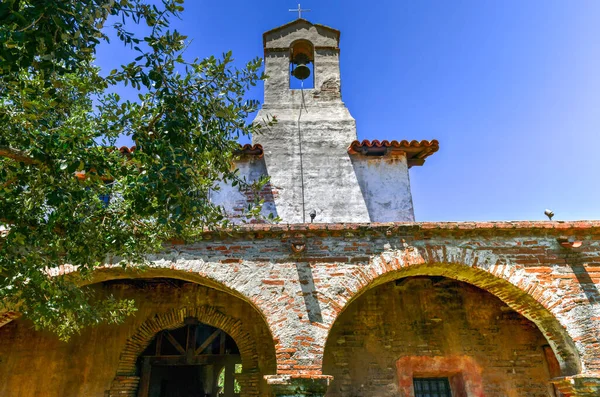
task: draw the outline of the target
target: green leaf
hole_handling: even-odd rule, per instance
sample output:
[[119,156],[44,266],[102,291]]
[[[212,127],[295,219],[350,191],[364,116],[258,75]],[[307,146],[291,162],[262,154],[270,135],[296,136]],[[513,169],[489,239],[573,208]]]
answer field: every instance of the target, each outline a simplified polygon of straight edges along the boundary
[[[258,103],[245,100],[247,88],[258,81],[258,59],[239,72],[232,68],[232,52],[225,53],[222,59],[186,60],[183,50],[186,36],[169,28],[170,21],[181,9],[182,0],[166,1],[161,8],[154,2],[142,0],[121,0],[108,7],[98,6],[95,0],[55,2],[16,2],[12,23],[0,26],[4,46],[0,48],[2,99],[0,105],[0,143],[27,154],[20,162],[0,157],[0,215],[10,221],[10,233],[0,244],[0,269],[5,285],[0,286],[3,305],[31,319],[36,327],[49,329],[65,340],[87,326],[103,323],[118,323],[136,310],[132,301],[96,297],[92,289],[80,288],[72,278],[49,277],[48,270],[56,271],[66,264],[77,266],[81,277],[91,278],[97,267],[104,264],[108,254],[123,258],[122,264],[132,263],[147,264],[147,254],[160,251],[165,240],[178,237],[190,241],[200,237],[197,230],[230,225],[223,210],[209,201],[209,193],[224,181],[246,192],[259,188],[241,179],[231,167],[237,136],[247,136],[260,128],[246,123],[247,116],[256,109]],[[100,29],[107,12],[115,18],[115,36],[127,49],[122,66],[108,72],[99,70],[92,59],[98,44],[108,37]],[[132,137],[138,149],[126,154],[102,146],[112,146],[123,136]],[[126,86],[138,91],[137,99],[125,100],[114,93]],[[260,199],[245,208],[244,217],[260,217]],[[144,35],[132,23],[153,25]],[[36,23],[42,15],[44,24]]]

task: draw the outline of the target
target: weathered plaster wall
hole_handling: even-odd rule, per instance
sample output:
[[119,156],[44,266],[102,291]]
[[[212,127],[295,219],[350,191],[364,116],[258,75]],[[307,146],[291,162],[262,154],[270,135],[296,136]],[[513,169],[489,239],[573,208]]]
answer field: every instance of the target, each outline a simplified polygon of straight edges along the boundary
[[[354,121],[345,108],[333,109],[314,108],[310,107],[304,113],[298,127],[298,108],[286,109],[262,109],[260,115],[264,112],[272,112],[277,115],[278,123],[268,131],[254,138],[254,142],[262,145],[264,149],[266,166],[273,187],[278,193],[274,199],[277,212],[284,223],[300,223],[310,221],[309,213],[314,209],[317,215],[314,221],[319,223],[334,222],[369,221],[367,208],[346,147],[356,136]],[[340,115],[332,121],[332,114]],[[300,149],[300,134],[302,140]]]
[[[226,212],[228,218],[235,223],[239,223],[242,221],[248,221],[243,215],[249,204],[254,203],[256,193],[251,190],[241,190],[239,186],[232,186],[221,181],[218,185],[218,189],[211,191],[210,196],[211,202],[222,206]],[[266,166],[264,157],[249,156],[245,156],[241,160],[236,162],[236,166],[239,171],[239,176],[244,179],[250,184],[255,182],[267,174]],[[270,213],[274,216],[278,216],[275,200],[279,195],[278,190],[268,182],[258,194],[264,202],[261,212],[262,216],[267,217]]]
[[[311,220],[309,214],[313,209],[318,214],[314,222],[332,222],[369,221],[368,213],[347,149],[351,142],[357,139],[355,122],[341,99],[338,38],[331,30],[321,28],[301,21],[289,27],[265,35],[265,71],[269,78],[265,83],[265,101],[254,122],[260,122],[269,117],[276,117],[278,124],[253,137],[253,143],[262,145],[265,152],[266,167],[273,186],[279,192],[275,201],[277,212],[284,223],[299,223]],[[307,90],[293,90],[289,88],[289,47],[297,39],[309,40],[315,47],[314,68],[315,89]]]
[[[137,314],[121,325],[105,325],[88,329],[67,343],[61,342],[54,335],[33,330],[31,322],[18,319],[0,329],[0,396],[9,397],[43,396],[52,397],[75,397],[82,396],[105,397],[105,391],[110,389],[119,368],[124,367],[121,362],[128,338],[135,334],[146,320],[156,315],[176,309],[208,306],[234,319],[240,320],[240,324],[247,330],[256,348],[260,373],[258,377],[275,372],[274,343],[265,322],[251,305],[226,293],[191,283],[183,284],[175,282],[168,284],[129,284],[113,283],[96,286],[100,293],[110,293],[118,297],[135,299],[138,309]],[[260,385],[263,395],[270,395],[264,380]],[[164,321],[166,328],[170,321]]]
[[[412,396],[412,377],[456,377],[458,381],[453,386],[453,396],[519,397],[551,397],[550,376],[543,349],[547,342],[535,325],[514,311],[490,294],[468,284],[445,278],[404,278],[398,284],[391,282],[372,289],[353,302],[336,321],[331,331],[325,351],[324,372],[335,377],[326,396]],[[441,356],[451,361],[445,366],[437,362]],[[421,362],[422,368],[416,368]]]
[[[405,156],[366,156],[358,155],[350,156],[339,148],[331,148],[330,141],[304,142],[303,154],[304,162],[304,196],[307,215],[306,221],[310,220],[308,213],[313,209],[317,211],[316,223],[322,223],[334,217],[349,220],[356,218],[364,220],[362,208],[366,206],[368,220],[372,222],[414,221],[414,214],[407,161]],[[242,216],[248,205],[254,202],[257,194],[264,202],[261,213],[265,218],[269,215],[278,216],[280,211],[287,211],[288,217],[282,220],[291,222],[289,216],[302,215],[302,181],[293,181],[295,170],[283,164],[273,165],[275,170],[271,181],[258,193],[222,182],[210,194],[211,201],[223,207],[229,219],[236,223],[249,220]],[[265,157],[245,156],[236,163],[240,177],[251,183],[268,174]],[[350,204],[343,194],[329,194],[330,190],[337,191],[339,183],[334,183],[324,186],[318,181],[325,175],[341,182],[349,178],[357,182],[362,196],[358,203]],[[293,205],[282,203],[281,196],[282,189],[272,182],[285,176],[288,184],[301,183],[297,186],[298,202]],[[287,157],[280,155],[290,149],[282,146],[283,140],[272,137],[267,156],[269,164]],[[350,159],[353,175],[346,174],[351,170],[344,165]],[[342,158],[335,158],[332,152],[338,149]],[[291,191],[283,189],[289,198]],[[292,145],[296,144],[293,140],[288,144]],[[277,203],[284,207],[278,209]],[[362,209],[356,213],[357,206]],[[298,218],[295,222],[303,222]]]
[[[348,147],[357,137],[355,121],[342,101],[339,61],[339,36],[335,31],[300,20],[286,27],[265,34],[265,72],[269,77],[265,82],[265,103],[254,120],[259,124],[272,117],[278,122],[253,137],[253,144],[262,146],[265,156],[259,159],[247,157],[237,163],[241,175],[252,181],[263,175],[270,175],[270,184],[261,194],[266,203],[262,214],[272,213],[280,217],[283,223],[297,223],[310,222],[310,212],[316,211],[315,223],[386,221],[412,221],[414,218],[406,158],[399,156],[379,161],[367,160],[348,154]],[[310,41],[314,47],[314,70],[315,88],[306,90],[290,89],[290,45],[300,39]],[[232,219],[239,221],[239,214],[250,198],[247,193],[221,183],[220,189],[211,194],[211,200],[224,206]]]
[[368,210],[370,222],[415,221],[407,161],[405,156],[382,157],[352,156],[352,163]]
[[[154,258],[155,269],[147,270],[146,275],[168,275],[193,281],[199,277],[216,281],[249,300],[264,314],[275,338],[279,373],[321,374],[322,354],[329,328],[348,304],[370,288],[401,277],[422,275],[443,276],[467,282],[491,293],[538,326],[556,353],[565,375],[600,372],[600,355],[598,351],[600,335],[600,224],[596,222],[561,223],[557,222],[452,223],[285,225],[253,225],[228,234],[206,234],[202,242],[175,246],[163,255]],[[581,239],[582,247],[574,249],[562,248],[560,238]],[[120,270],[107,269],[101,277],[136,277],[135,273],[127,275]],[[305,247],[304,252],[294,253],[292,245]]]

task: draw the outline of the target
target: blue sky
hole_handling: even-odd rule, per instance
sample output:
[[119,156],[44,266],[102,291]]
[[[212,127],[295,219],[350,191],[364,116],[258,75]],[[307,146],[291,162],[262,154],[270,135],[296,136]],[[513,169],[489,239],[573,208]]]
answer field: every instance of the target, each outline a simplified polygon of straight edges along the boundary
[[[502,220],[542,220],[544,208],[555,211],[555,220],[600,219],[600,2],[596,0],[454,0],[405,0],[368,2],[351,0],[312,1],[302,2],[302,7],[311,9],[305,19],[341,30],[342,97],[357,122],[359,139],[439,139],[441,148],[422,166],[410,170],[416,217],[418,221]],[[262,32],[296,19],[297,15],[286,11],[297,6],[297,2],[280,0],[224,1],[186,0],[182,18],[173,25],[193,41],[186,53],[188,57],[218,55],[231,49],[239,64],[262,55]],[[132,58],[128,50],[114,44],[101,46],[98,52],[98,65],[107,70]],[[262,86],[249,93],[252,98],[262,99]]]

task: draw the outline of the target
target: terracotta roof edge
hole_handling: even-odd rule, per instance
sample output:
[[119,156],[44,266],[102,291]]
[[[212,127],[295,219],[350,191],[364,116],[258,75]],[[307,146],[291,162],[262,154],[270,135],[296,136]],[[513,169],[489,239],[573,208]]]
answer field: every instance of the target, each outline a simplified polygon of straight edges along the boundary
[[241,238],[247,235],[258,238],[289,235],[320,234],[330,235],[349,234],[363,234],[405,235],[417,235],[417,238],[423,238],[423,235],[454,235],[475,234],[483,237],[509,234],[513,235],[521,233],[525,236],[542,233],[555,236],[556,238],[577,234],[600,235],[600,220],[580,220],[576,221],[522,221],[458,222],[400,222],[378,223],[338,223],[306,224],[254,224],[244,225],[229,229],[204,230],[201,234],[200,241],[206,237],[213,239],[232,238]]
[[[240,144],[238,149],[236,150],[236,154],[247,155],[255,155],[259,157],[262,157],[264,153],[262,145],[258,144],[246,144],[242,145]],[[136,146],[126,147],[128,146],[120,146],[122,147],[115,148],[124,154],[128,154],[132,153],[136,150]]]
[[[354,140],[349,146],[347,151],[351,155],[357,155],[361,154],[368,155],[377,155],[381,156],[389,153],[396,154],[401,152],[407,156],[409,167],[413,165],[422,165],[426,158],[439,150],[439,141],[435,140],[423,140],[419,141],[415,140],[410,141],[406,140],[399,141],[395,140],[390,141],[386,140],[381,141],[377,140]],[[405,149],[403,152],[401,149]]]

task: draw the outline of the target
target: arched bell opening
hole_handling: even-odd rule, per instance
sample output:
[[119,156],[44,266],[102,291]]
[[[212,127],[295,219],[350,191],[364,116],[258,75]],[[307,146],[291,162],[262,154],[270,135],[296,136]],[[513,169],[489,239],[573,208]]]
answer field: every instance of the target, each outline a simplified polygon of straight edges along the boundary
[[314,88],[314,47],[311,42],[304,40],[296,40],[290,47],[290,89],[310,89]]
[[239,349],[233,338],[221,329],[202,323],[196,317],[187,317],[184,321],[184,325],[175,329],[166,329],[159,332],[139,357],[137,363],[140,379],[138,397],[178,397],[191,396],[214,397],[239,397],[241,390],[241,386],[235,376],[242,372],[242,361]]
[[494,295],[471,284],[442,276],[413,276],[390,281],[372,288],[351,302],[336,320],[330,331],[324,351],[323,373],[334,378],[328,392],[328,397],[351,395],[372,395],[424,396],[434,392],[436,396],[507,395],[555,395],[550,379],[561,375],[557,359],[539,328]]

